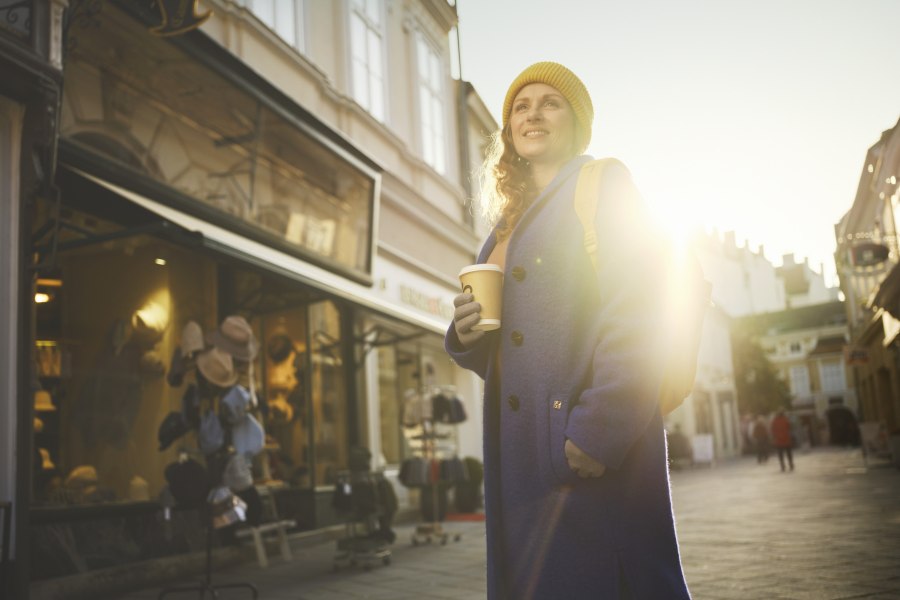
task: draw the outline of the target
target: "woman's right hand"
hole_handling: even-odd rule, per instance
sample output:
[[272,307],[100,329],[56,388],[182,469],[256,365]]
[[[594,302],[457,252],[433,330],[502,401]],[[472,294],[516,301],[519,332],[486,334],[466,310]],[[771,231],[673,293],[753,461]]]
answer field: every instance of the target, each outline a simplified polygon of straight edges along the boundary
[[480,330],[473,330],[472,327],[478,323],[480,319],[480,313],[481,307],[480,303],[475,302],[473,294],[469,293],[461,293],[454,298],[455,309],[453,323],[458,338],[461,344],[464,348],[469,349],[483,337],[485,332]]

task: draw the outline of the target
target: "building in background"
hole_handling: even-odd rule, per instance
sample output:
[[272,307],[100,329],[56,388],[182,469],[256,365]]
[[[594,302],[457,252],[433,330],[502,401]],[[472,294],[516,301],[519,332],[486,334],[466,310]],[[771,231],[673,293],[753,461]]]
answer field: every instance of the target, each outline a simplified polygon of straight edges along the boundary
[[847,369],[844,358],[849,336],[844,305],[839,301],[753,315],[737,319],[734,327],[756,339],[767,357],[787,383],[791,394],[790,414],[798,427],[798,441],[809,445],[838,444],[853,444],[859,442],[856,426],[858,411],[857,400],[852,372]]
[[[712,283],[712,307],[706,315],[699,357],[695,390],[680,408],[667,417],[667,426],[671,432],[677,426],[685,434],[695,440],[695,454],[698,450],[705,460],[738,455],[743,449],[742,415],[739,410],[732,349],[732,331],[742,320],[764,315],[781,313],[793,306],[820,305],[830,306],[837,298],[837,291],[826,286],[822,269],[817,272],[806,263],[795,263],[793,255],[784,255],[782,266],[776,268],[765,256],[763,248],[753,251],[746,244],[738,246],[732,231],[720,235],[716,233],[696,235],[692,241],[692,246],[702,266],[706,279]],[[812,361],[809,368],[818,368],[816,361],[807,355],[816,349],[814,343],[800,355],[802,361]],[[764,344],[768,358],[777,364],[780,359],[774,348]],[[832,323],[824,321],[818,325],[830,332]],[[788,381],[788,371],[783,371],[784,378]],[[817,414],[824,419],[824,409]],[[840,397],[846,397],[842,387]]]
[[203,549],[202,524],[190,510],[175,510],[168,525],[160,521],[167,466],[199,456],[193,432],[161,451],[156,429],[169,412],[181,410],[185,388],[167,385],[164,375],[186,322],[194,319],[209,333],[230,313],[246,316],[262,346],[251,368],[267,435],[266,448],[255,467],[257,483],[269,489],[282,516],[295,519],[300,530],[320,529],[339,521],[331,505],[332,489],[354,446],[365,446],[373,453],[373,466],[394,477],[410,450],[402,428],[403,400],[409,390],[451,392],[461,400],[469,419],[455,429],[459,455],[481,456],[481,381],[446,358],[441,340],[451,317],[459,266],[471,263],[482,231],[471,216],[468,174],[483,143],[481,134],[496,127],[471,85],[452,80],[450,34],[457,20],[454,4],[441,0],[311,2],[300,0],[205,0],[190,14],[167,14],[158,2],[73,0],[45,14],[45,2],[26,7],[33,32],[0,32],[0,41],[17,49],[1,56],[25,75],[0,82],[0,123],[13,143],[0,154],[0,167],[23,176],[3,180],[2,268],[21,283],[1,299],[12,344],[2,351],[4,427],[9,427],[1,492],[16,497],[16,598],[40,597],[61,589],[85,594],[84,582],[115,581],[100,574],[132,566],[136,585],[155,575],[146,563]]
[[851,337],[846,360],[856,373],[861,420],[874,423],[886,433],[900,431],[900,355],[897,338],[900,326],[900,276],[897,234],[897,208],[900,198],[898,183],[900,176],[900,122],[886,131],[867,152],[861,174],[857,194],[849,210],[835,226],[836,249],[835,256],[841,289],[846,299],[846,308]]

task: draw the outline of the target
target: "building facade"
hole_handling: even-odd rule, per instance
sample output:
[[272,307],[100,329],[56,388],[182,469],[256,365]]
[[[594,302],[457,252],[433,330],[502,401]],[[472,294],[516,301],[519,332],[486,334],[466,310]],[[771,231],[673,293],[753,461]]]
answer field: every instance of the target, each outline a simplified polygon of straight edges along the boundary
[[[822,268],[817,272],[805,262],[797,263],[792,255],[784,255],[782,266],[776,268],[766,257],[762,246],[754,251],[746,244],[739,246],[732,231],[721,235],[717,232],[695,236],[692,246],[702,266],[705,276],[712,284],[712,306],[706,317],[698,362],[697,380],[694,392],[667,420],[670,431],[677,427],[690,438],[698,440],[698,447],[706,459],[739,455],[744,450],[742,416],[739,411],[731,344],[732,329],[742,320],[759,315],[780,313],[793,306],[817,305],[837,300],[837,290],[826,287]],[[781,357],[767,341],[768,357],[779,365]],[[800,355],[802,363],[815,348],[814,343]],[[790,369],[781,369],[785,381],[790,381]],[[824,417],[825,408],[811,413]],[[842,388],[838,396],[846,398],[846,390]],[[826,329],[832,325],[823,321],[820,325]],[[814,340],[825,334],[817,330]],[[820,368],[817,363],[808,367],[814,370]]]
[[898,179],[900,175],[900,123],[884,132],[879,140],[867,151],[856,196],[851,207],[835,227],[837,248],[835,256],[841,288],[846,298],[846,308],[851,337],[847,360],[855,372],[860,408],[860,420],[873,423],[885,434],[900,432],[900,355],[897,344],[897,334],[900,328],[900,275],[897,236],[897,209],[900,199]]
[[856,426],[859,410],[853,374],[845,363],[845,352],[849,339],[844,303],[839,301],[826,303],[749,316],[739,319],[736,326],[757,340],[767,357],[787,384],[791,395],[789,411],[797,426],[798,443],[809,445],[840,444],[854,444],[859,442]]
[[[19,188],[5,189],[3,207],[22,234],[4,238],[3,268],[18,277],[22,287],[3,298],[8,324],[25,323],[4,352],[3,368],[17,372],[0,404],[19,434],[3,438],[19,468],[4,470],[4,484],[16,498],[17,597],[50,597],[82,575],[201,550],[203,539],[190,510],[162,511],[170,464],[201,458],[193,432],[166,447],[157,436],[166,415],[182,410],[186,388],[169,384],[165,376],[186,322],[195,321],[209,333],[230,313],[245,316],[261,345],[247,375],[259,400],[267,446],[253,467],[257,482],[271,491],[281,516],[295,520],[302,531],[338,523],[330,501],[335,483],[357,445],[373,453],[372,466],[394,478],[410,450],[402,418],[406,391],[453,393],[469,416],[452,434],[458,456],[481,456],[481,380],[451,363],[441,348],[461,265],[471,263],[479,234],[469,209],[468,176],[480,141],[466,138],[494,128],[471,87],[451,79],[449,35],[457,20],[453,4],[436,0],[349,0],[341,1],[209,0],[184,13],[166,12],[167,3],[80,1],[58,11],[58,54],[44,59],[58,95],[39,104],[27,96],[3,106],[10,139],[23,139],[29,110],[57,106],[59,117],[45,142],[57,149],[43,168],[44,193],[33,193],[35,175],[18,177]],[[39,165],[20,145],[3,153],[4,169]],[[402,504],[417,501],[398,485]]]
[[31,346],[31,322],[22,316],[31,307],[32,277],[28,263],[22,260],[20,249],[30,235],[30,207],[55,195],[53,184],[62,77],[62,22],[67,2],[5,2],[0,2],[0,158],[0,275],[4,282],[0,295],[0,451],[0,523],[1,528],[0,597],[27,598],[27,582],[17,574],[29,564],[28,544],[21,543],[29,529],[30,489],[22,483],[21,475],[31,469],[31,456],[21,451],[24,444],[29,444],[32,429],[30,409],[21,407],[30,394],[28,357]]

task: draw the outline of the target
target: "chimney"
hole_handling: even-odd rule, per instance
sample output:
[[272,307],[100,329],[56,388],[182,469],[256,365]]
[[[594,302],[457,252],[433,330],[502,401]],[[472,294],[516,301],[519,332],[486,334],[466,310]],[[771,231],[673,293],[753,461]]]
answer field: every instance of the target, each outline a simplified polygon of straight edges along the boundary
[[724,234],[724,243],[727,247],[732,249],[736,249],[735,235],[735,231],[725,231]]

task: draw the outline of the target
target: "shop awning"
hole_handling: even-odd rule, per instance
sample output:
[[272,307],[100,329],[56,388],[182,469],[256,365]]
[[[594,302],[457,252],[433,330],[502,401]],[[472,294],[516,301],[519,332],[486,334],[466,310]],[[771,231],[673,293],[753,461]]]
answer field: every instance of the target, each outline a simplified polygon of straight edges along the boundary
[[297,258],[165,205],[132,191],[69,166],[73,172],[98,185],[187,230],[201,234],[204,246],[281,276],[287,277],[336,297],[349,301],[383,315],[403,321],[433,332],[442,334],[446,331],[447,323],[415,312],[403,306],[389,303],[373,294],[367,287]]

